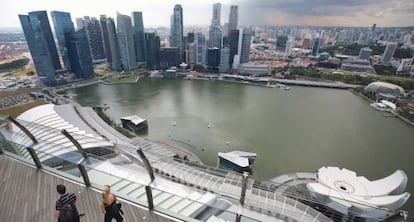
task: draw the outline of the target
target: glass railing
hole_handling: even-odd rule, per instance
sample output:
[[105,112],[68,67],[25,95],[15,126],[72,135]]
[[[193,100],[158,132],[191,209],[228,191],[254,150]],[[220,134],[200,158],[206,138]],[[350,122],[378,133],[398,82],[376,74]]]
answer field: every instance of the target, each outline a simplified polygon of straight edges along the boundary
[[[121,197],[150,209],[153,204],[153,210],[184,220],[204,221],[211,217],[215,217],[230,221],[236,221],[241,191],[242,175],[237,173],[180,159],[175,159],[169,156],[163,156],[148,149],[144,151],[157,178],[152,182],[143,162],[136,154],[136,150],[139,146],[115,144],[107,146],[109,142],[96,137],[70,132],[71,136],[84,144],[97,142],[98,143],[107,144],[103,147],[84,149],[87,151],[86,156],[61,134],[60,130],[27,122],[21,124],[30,128],[34,135],[49,135],[51,139],[39,136],[37,145],[33,145],[29,137],[19,130],[11,132],[10,128],[0,127],[0,145],[7,155],[13,153],[23,157],[33,164],[33,159],[27,150],[28,146],[33,148],[42,165],[61,174],[77,181],[86,183],[85,176],[81,174],[80,166],[84,169],[91,186],[99,189],[104,185],[111,185],[113,191]],[[302,186],[290,186],[269,182],[266,187],[254,184],[251,178],[247,188],[244,204],[242,208],[244,212],[255,212],[270,218],[302,220],[314,219],[320,221],[339,220],[344,218],[342,214],[329,213],[329,218],[315,209],[329,209],[328,202],[323,202],[312,198],[312,194]],[[262,221],[247,217],[248,213],[241,215],[241,221]],[[365,214],[365,218],[379,219],[373,215]],[[401,212],[387,212],[389,216]],[[305,193],[309,196],[301,196],[297,193]],[[276,188],[284,187],[282,193]],[[166,187],[174,187],[173,191]],[[152,195],[147,192],[149,188]],[[386,210],[379,208],[373,210]],[[155,143],[149,145],[158,146]],[[60,153],[59,150],[67,150]]]

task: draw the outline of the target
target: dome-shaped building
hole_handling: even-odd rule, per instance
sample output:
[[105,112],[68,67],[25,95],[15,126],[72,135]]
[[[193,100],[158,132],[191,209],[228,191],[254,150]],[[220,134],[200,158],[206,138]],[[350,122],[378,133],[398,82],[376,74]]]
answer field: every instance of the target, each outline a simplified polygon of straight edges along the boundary
[[378,93],[392,95],[396,97],[398,97],[403,96],[405,92],[403,88],[397,85],[391,83],[383,82],[373,82],[366,86],[364,90],[369,93],[376,94],[380,94]]

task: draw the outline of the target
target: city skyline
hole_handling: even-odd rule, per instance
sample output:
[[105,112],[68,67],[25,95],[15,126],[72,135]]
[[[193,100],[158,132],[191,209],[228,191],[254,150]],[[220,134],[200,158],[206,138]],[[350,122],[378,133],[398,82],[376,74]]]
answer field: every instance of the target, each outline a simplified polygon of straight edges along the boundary
[[238,5],[239,11],[239,25],[243,26],[250,25],[288,25],[333,26],[356,26],[369,27],[375,23],[380,27],[403,26],[412,26],[414,2],[402,0],[389,1],[385,0],[365,0],[361,1],[353,0],[345,2],[338,0],[296,0],[292,1],[272,0],[263,0],[259,1],[249,0],[224,0],[220,1],[210,0],[191,1],[187,0],[154,0],[150,2],[128,2],[124,0],[118,1],[116,5],[112,3],[92,0],[87,2],[76,0],[69,2],[47,0],[40,2],[22,0],[2,2],[0,13],[0,27],[20,27],[17,14],[25,14],[30,11],[45,10],[49,13],[54,10],[67,12],[71,13],[73,19],[85,16],[98,17],[102,14],[115,18],[117,12],[128,15],[135,11],[143,11],[144,27],[156,27],[160,26],[169,27],[171,11],[175,4],[181,4],[183,8],[184,26],[201,25],[209,25],[211,21],[211,12],[214,3],[221,3],[222,7],[221,14],[222,24],[227,23],[231,5]]

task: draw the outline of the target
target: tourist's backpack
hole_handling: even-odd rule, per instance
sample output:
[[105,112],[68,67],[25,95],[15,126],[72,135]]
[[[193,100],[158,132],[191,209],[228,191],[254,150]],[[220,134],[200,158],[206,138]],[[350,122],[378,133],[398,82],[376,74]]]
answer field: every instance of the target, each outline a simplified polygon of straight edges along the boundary
[[59,222],[72,222],[74,218],[76,213],[75,212],[75,208],[74,206],[70,204],[65,204],[61,209],[59,215]]

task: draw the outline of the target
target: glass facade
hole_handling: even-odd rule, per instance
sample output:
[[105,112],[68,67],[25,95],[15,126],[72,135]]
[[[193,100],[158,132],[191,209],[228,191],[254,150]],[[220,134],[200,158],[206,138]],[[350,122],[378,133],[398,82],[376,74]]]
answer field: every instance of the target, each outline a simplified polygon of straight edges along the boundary
[[29,12],[28,15],[19,15],[20,22],[33,60],[38,78],[45,84],[49,86],[56,85],[55,71],[61,69],[57,51],[53,36],[51,31],[49,22],[46,11],[35,11],[33,12]]
[[146,58],[145,54],[146,50],[145,51],[146,44],[145,46],[144,28],[142,14],[142,12],[133,12],[132,14],[134,25],[134,41],[135,45],[136,61],[140,63],[145,62]]
[[68,50],[67,45],[65,39],[65,34],[74,32],[74,27],[71,18],[70,13],[57,11],[52,11],[51,14],[54,26],[55,34],[58,41],[59,46],[59,50],[63,60],[65,69],[70,72],[73,72],[72,68],[71,70],[70,62],[68,54]]

